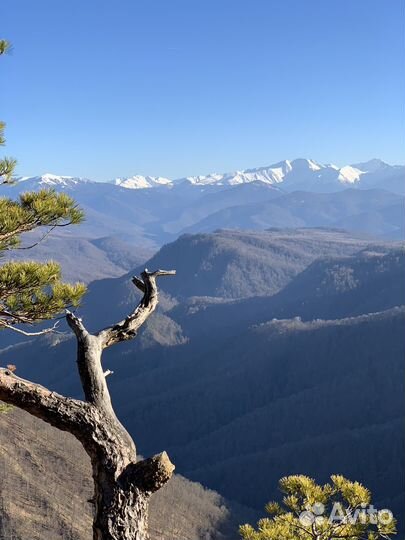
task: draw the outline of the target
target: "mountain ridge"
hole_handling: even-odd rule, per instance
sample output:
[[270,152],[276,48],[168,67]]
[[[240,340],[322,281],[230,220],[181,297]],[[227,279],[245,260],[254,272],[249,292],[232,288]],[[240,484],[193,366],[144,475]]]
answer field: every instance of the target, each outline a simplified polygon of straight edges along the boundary
[[[396,176],[399,174],[405,176],[405,166],[399,165],[391,165],[381,160],[376,158],[360,163],[344,165],[340,167],[333,164],[321,164],[312,159],[299,158],[292,160],[285,160],[266,166],[245,169],[222,173],[211,173],[204,175],[188,176],[175,179],[170,179],[166,177],[135,174],[129,177],[118,177],[108,182],[100,183],[109,183],[121,188],[130,189],[175,188],[184,184],[201,187],[208,186],[232,186],[254,182],[261,182],[272,185],[281,185],[288,190],[309,185],[312,189],[327,190],[349,186],[361,186],[365,183],[369,187],[374,185],[374,179],[377,185],[379,180],[372,177],[379,174]],[[58,175],[47,173],[43,175],[17,178],[21,182],[36,182],[40,185],[52,187],[58,186],[72,187],[80,183],[96,182],[87,178]]]
[[[224,174],[185,178],[172,181],[166,178],[139,175],[128,178],[119,178],[111,182],[97,182],[84,178],[47,174],[35,177],[26,177],[10,185],[0,185],[0,196],[18,198],[21,193],[46,188],[71,195],[87,216],[80,227],[79,236],[90,239],[113,236],[134,246],[146,246],[153,251],[184,233],[211,232],[217,229],[240,229],[263,230],[272,227],[288,228],[307,227],[334,227],[385,239],[398,240],[405,238],[405,166],[392,166],[377,160],[339,168],[333,165],[322,165],[312,160],[299,159],[277,163],[271,166]],[[69,228],[58,233],[64,236],[72,236],[75,229]]]

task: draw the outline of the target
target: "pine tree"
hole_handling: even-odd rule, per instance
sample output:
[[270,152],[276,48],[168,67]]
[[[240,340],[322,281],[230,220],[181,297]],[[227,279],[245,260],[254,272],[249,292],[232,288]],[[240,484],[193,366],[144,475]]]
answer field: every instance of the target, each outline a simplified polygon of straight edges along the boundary
[[[0,328],[10,328],[23,333],[30,333],[15,326],[19,324],[32,324],[53,318],[70,306],[77,306],[86,289],[82,283],[70,284],[64,283],[61,279],[61,268],[56,262],[41,263],[32,261],[19,262],[9,261],[0,266]],[[16,202],[6,198],[0,198],[0,253],[20,247],[21,233],[45,228],[48,234],[50,229],[80,223],[83,218],[83,213],[69,196],[63,193],[59,194],[49,190],[43,190],[33,193],[23,193]]]
[[358,482],[353,482],[339,475],[331,475],[331,483],[319,485],[311,478],[301,475],[295,475],[282,478],[279,483],[280,490],[285,494],[281,504],[274,502],[267,503],[266,510],[270,517],[264,518],[259,521],[256,529],[250,525],[246,524],[240,527],[240,534],[244,540],[332,540],[336,539],[359,540],[368,540],[389,539],[391,535],[396,534],[396,523],[390,511],[386,510],[377,511],[371,503],[371,492]]

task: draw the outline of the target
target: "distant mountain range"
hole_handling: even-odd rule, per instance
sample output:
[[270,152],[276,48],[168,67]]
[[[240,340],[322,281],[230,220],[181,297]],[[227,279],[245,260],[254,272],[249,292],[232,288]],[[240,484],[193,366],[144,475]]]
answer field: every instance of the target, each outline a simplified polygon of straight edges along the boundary
[[46,174],[38,177],[22,178],[14,184],[0,186],[0,195],[14,197],[22,192],[46,187],[70,193],[86,212],[86,222],[78,228],[62,231],[69,236],[79,234],[82,238],[93,239],[113,236],[123,242],[153,250],[185,233],[212,232],[218,229],[244,229],[263,230],[273,227],[332,227],[392,240],[405,239],[405,167],[388,165],[379,159],[339,168],[333,165],[323,165],[307,159],[296,159],[265,167],[232,173],[190,177],[172,181],[164,178],[137,176],[102,183],[84,179]]
[[[117,178],[111,181],[113,185],[129,189],[172,188],[183,184],[197,186],[232,186],[255,182],[259,182],[280,187],[287,191],[299,189],[313,191],[328,192],[347,187],[358,187],[364,189],[377,188],[395,191],[399,189],[401,194],[405,193],[404,181],[405,177],[405,166],[390,165],[378,159],[373,159],[367,162],[339,167],[332,164],[322,164],[310,159],[299,158],[291,161],[287,160],[268,166],[225,173],[215,173],[199,176],[191,176],[173,180],[163,177],[159,177],[136,175],[126,178]],[[91,180],[50,174],[34,177],[22,177],[18,179],[26,186],[34,184],[53,186],[73,187],[79,183],[91,182]]]

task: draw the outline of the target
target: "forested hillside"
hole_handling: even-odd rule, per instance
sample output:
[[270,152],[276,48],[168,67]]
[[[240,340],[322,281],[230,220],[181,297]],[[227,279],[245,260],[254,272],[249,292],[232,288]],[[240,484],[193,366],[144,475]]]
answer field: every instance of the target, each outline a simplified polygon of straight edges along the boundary
[[[405,315],[404,248],[401,244],[383,243],[328,230],[269,231],[261,233],[219,232],[212,235],[185,236],[158,252],[146,266],[178,267],[178,275],[174,281],[163,283],[162,306],[137,340],[107,353],[104,367],[115,370],[109,381],[119,415],[139,443],[139,449],[145,456],[167,449],[181,474],[198,481],[229,498],[259,510],[272,497],[279,477],[294,473],[310,474],[323,483],[331,473],[340,473],[363,482],[373,490],[377,503],[391,508],[401,517],[403,498],[402,424],[405,339],[403,333]],[[18,373],[75,396],[79,389],[74,369],[74,343],[67,334],[21,344],[2,351],[3,360],[17,365]],[[110,321],[127,312],[136,299],[129,276],[93,283],[81,312],[91,328]]]
[[[15,410],[0,416],[0,539],[8,540],[90,540],[92,536],[92,503],[93,489],[90,462],[82,447],[72,436],[61,432],[19,410]],[[237,529],[240,521],[256,520],[257,515],[254,511],[226,500],[217,493],[176,475],[167,486],[152,498],[150,521],[151,540],[197,540],[204,538],[215,540],[238,540]],[[8,437],[7,433],[13,433],[13,438]]]

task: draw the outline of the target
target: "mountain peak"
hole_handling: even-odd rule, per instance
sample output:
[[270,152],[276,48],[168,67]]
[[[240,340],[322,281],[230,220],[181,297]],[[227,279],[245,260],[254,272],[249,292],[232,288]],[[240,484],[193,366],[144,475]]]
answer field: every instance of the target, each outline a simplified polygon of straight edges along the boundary
[[312,171],[317,171],[325,168],[313,160],[304,158],[298,158],[293,160],[290,164],[292,169],[308,169]]
[[23,177],[17,178],[17,181],[31,184],[35,185],[53,187],[70,187],[82,183],[92,182],[90,180],[85,178],[62,175],[56,175],[52,173],[46,173],[39,176],[27,177]]
[[365,172],[375,172],[382,169],[389,167],[387,163],[382,160],[377,158],[373,158],[365,162],[359,163],[351,166],[359,169]]

